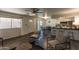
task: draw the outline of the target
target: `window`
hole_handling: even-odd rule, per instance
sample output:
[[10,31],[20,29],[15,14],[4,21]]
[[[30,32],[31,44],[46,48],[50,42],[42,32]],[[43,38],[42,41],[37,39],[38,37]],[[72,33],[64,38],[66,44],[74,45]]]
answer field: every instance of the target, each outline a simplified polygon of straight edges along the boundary
[[0,29],[11,28],[11,18],[0,18]]
[[10,18],[6,18],[0,17],[0,29],[4,29],[13,28],[21,28],[22,24],[21,21],[22,23],[22,19],[18,19]]
[[19,19],[12,19],[12,28],[21,28],[21,21],[23,20]]

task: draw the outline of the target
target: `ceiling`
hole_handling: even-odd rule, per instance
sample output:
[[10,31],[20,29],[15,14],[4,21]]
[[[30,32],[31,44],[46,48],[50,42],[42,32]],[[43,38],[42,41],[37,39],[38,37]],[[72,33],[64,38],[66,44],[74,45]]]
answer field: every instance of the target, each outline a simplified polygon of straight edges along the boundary
[[24,15],[26,14],[26,12],[24,8],[0,8],[0,11],[3,11],[12,13]]
[[[79,9],[77,8],[46,8],[48,16],[57,15],[62,15],[75,14],[79,14]],[[4,11],[8,12],[13,13],[24,15],[25,15],[30,11],[25,11],[27,10],[31,10],[28,8],[0,8],[0,11]],[[45,9],[41,8],[40,7],[40,11],[43,11],[43,13]]]

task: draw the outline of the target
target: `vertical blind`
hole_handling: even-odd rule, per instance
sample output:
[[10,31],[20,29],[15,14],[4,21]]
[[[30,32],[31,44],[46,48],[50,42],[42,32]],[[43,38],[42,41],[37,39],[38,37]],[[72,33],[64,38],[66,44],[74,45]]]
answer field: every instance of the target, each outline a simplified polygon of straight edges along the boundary
[[0,17],[0,29],[4,29],[13,28],[21,28],[22,26],[22,19],[10,18],[8,18]]

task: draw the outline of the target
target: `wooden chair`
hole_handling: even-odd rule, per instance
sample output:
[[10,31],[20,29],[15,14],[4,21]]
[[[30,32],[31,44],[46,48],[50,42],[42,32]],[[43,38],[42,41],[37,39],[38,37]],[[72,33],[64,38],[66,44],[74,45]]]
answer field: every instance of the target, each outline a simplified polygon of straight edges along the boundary
[[59,45],[64,43],[65,42],[64,37],[64,30],[62,29],[58,29],[56,33],[56,37],[55,40],[50,41],[46,42],[52,47],[55,49],[58,47],[55,45]]
[[[62,36],[64,37],[61,43],[60,44],[56,44],[55,48],[56,50],[61,49],[62,50],[67,49],[71,49],[71,47],[70,40],[73,39],[74,39],[73,36],[73,32],[68,32],[69,35],[67,36]],[[63,42],[63,40],[64,40],[64,41]]]

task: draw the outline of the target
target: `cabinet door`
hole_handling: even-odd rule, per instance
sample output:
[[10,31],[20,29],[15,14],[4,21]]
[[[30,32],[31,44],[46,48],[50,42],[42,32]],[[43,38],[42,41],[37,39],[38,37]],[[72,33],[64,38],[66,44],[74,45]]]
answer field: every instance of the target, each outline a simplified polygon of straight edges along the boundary
[[75,30],[73,31],[74,35],[74,40],[79,40],[79,31],[77,30]]

